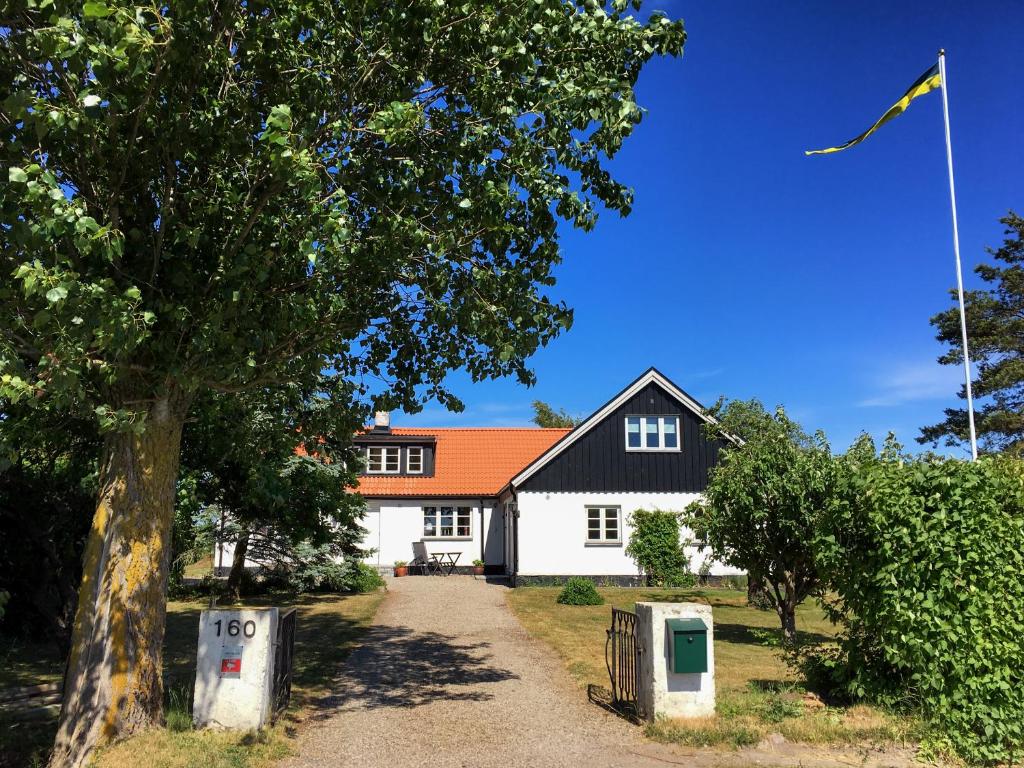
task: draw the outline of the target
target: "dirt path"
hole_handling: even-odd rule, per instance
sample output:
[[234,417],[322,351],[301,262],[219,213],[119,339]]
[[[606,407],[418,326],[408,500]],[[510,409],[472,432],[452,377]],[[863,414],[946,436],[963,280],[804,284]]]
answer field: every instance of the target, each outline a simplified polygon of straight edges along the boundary
[[349,659],[335,687],[336,694],[322,703],[322,712],[299,740],[299,755],[284,764],[288,766],[359,766],[363,768],[426,765],[436,768],[463,766],[474,768],[530,766],[591,766],[595,768],[665,766],[664,759],[643,757],[645,753],[672,755],[642,739],[636,728],[588,703],[550,649],[529,637],[505,606],[505,587],[466,577],[410,577],[390,581],[390,593],[378,614],[375,625]]
[[350,656],[330,696],[298,739],[298,754],[284,763],[288,768],[429,766],[433,768],[577,768],[662,768],[673,765],[700,766],[777,765],[855,766],[907,764],[883,755],[881,762],[854,755],[825,755],[787,745],[778,751],[761,749],[727,753],[671,747],[644,740],[639,729],[587,702],[585,694],[572,682],[559,659],[548,647],[529,637],[505,605],[505,587],[466,577],[409,577],[390,581],[390,591],[362,645]]

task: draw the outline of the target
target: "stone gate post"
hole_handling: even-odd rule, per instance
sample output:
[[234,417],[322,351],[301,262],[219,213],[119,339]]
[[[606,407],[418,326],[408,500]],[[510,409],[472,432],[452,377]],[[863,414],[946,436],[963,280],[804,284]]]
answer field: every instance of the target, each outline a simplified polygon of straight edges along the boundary
[[694,603],[637,602],[635,606],[637,639],[641,647],[638,692],[639,705],[646,719],[653,720],[658,717],[682,718],[713,715],[715,711],[715,682],[712,610],[710,606]]

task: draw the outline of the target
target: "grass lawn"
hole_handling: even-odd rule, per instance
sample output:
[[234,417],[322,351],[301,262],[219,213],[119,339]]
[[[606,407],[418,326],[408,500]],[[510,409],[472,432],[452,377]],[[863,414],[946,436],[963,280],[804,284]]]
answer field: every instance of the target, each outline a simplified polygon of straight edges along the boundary
[[[298,609],[292,705],[287,716],[261,735],[192,730],[190,713],[200,611],[208,604],[206,600],[169,602],[164,664],[167,728],[153,730],[102,751],[94,762],[97,768],[260,768],[289,753],[289,738],[310,704],[329,692],[332,675],[370,623],[385,593],[358,595],[310,595],[248,600],[245,605],[295,605]],[[62,669],[54,650],[14,642],[0,648],[0,688],[59,680]],[[43,765],[54,736],[54,720],[11,725],[0,721],[0,767]]]
[[[659,721],[646,727],[647,735],[655,740],[679,743],[691,746],[746,746],[755,744],[771,732],[781,733],[788,741],[819,744],[903,744],[913,741],[918,731],[916,722],[866,706],[828,707],[806,690],[799,679],[785,664],[778,649],[780,631],[777,615],[746,606],[746,592],[721,589],[672,590],[641,588],[598,588],[607,605],[599,606],[571,606],[555,603],[559,587],[527,587],[510,591],[507,602],[529,633],[551,645],[564,660],[569,672],[582,687],[592,684],[608,689],[609,684],[604,655],[606,630],[610,624],[610,606],[631,610],[636,601],[699,602],[713,606],[717,697],[717,716],[710,718]],[[828,642],[832,636],[832,627],[817,606],[808,602],[798,609],[797,623],[802,642]]]
[[201,578],[213,574],[213,555],[202,558],[196,562],[185,566],[183,575],[187,578]]

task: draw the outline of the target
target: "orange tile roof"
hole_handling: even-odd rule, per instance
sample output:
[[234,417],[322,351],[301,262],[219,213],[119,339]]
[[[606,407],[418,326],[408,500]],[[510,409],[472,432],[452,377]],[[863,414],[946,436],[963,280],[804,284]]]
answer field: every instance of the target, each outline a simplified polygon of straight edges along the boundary
[[390,431],[397,436],[431,436],[436,438],[435,475],[427,477],[383,475],[362,475],[357,491],[366,496],[379,497],[414,496],[495,496],[515,475],[572,430],[550,428],[394,428]]

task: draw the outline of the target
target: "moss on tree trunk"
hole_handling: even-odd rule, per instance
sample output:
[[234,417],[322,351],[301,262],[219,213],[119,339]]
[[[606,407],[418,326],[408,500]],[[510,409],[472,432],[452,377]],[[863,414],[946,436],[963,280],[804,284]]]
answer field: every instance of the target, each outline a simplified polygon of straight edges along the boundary
[[162,721],[162,655],[165,625],[165,597],[171,552],[171,533],[182,428],[186,406],[183,397],[164,396],[155,401],[147,414],[144,434],[118,433],[108,435],[102,449],[98,501],[83,560],[83,574],[65,678],[63,704],[50,768],[75,768],[85,765],[94,749]]

